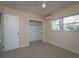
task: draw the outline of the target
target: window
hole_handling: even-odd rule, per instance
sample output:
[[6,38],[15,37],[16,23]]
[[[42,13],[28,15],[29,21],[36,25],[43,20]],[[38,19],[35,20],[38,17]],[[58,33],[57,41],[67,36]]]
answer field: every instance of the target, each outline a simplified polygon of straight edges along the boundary
[[79,15],[74,15],[76,16],[72,16],[64,18],[63,19],[63,30],[66,31],[79,31]]
[[65,17],[60,19],[54,20],[51,21],[51,26],[52,24],[51,29],[54,31],[62,31],[60,30],[67,31],[79,31],[79,15],[72,15],[74,16]]
[[60,20],[62,19],[58,19],[56,20],[52,20],[51,23],[52,27],[50,28],[54,31],[60,31],[60,22],[61,24]]

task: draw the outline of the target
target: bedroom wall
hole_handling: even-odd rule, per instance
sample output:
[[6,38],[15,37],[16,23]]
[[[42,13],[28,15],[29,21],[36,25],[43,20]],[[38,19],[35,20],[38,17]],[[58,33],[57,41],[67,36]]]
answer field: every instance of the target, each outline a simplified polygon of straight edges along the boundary
[[41,17],[37,15],[36,15],[26,12],[15,9],[7,7],[4,7],[4,14],[12,15],[17,16],[19,16],[19,24],[20,22],[19,26],[20,24],[19,33],[19,46],[22,47],[29,45],[29,36],[28,32],[29,28],[28,30],[29,23],[29,19],[35,20],[38,21],[43,21],[43,17]]
[[[1,21],[0,23],[0,40],[1,40]],[[1,42],[1,41],[0,41],[0,42]]]
[[[47,21],[48,22],[44,24],[46,24],[45,26],[49,26],[47,28],[45,27],[47,29],[45,29],[48,35],[46,37],[48,36],[49,37],[45,40],[50,43],[58,46],[69,50],[75,52],[79,54],[79,32],[63,32],[65,31],[57,32],[53,32],[51,29],[51,20],[58,18],[59,18],[63,17],[68,16],[79,13],[79,4],[75,5],[60,11],[60,12],[55,13],[45,19],[49,19],[45,21]],[[47,24],[47,23],[48,23],[49,24]],[[49,38],[49,39],[48,40],[48,38]]]

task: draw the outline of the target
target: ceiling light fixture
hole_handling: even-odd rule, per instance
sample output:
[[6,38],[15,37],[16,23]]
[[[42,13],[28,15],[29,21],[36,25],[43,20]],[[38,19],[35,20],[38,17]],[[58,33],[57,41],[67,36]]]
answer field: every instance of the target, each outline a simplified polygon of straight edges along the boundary
[[46,3],[43,3],[42,6],[42,8],[46,8]]

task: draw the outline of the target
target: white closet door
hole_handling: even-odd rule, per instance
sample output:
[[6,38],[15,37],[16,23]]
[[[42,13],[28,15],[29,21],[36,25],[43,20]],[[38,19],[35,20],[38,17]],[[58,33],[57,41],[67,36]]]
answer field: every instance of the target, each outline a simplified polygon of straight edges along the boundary
[[19,47],[19,34],[18,36],[19,30],[19,20],[17,16],[5,15],[4,16],[4,48],[5,52],[7,50],[15,49]]
[[32,25],[30,25],[30,41],[33,41],[42,40],[42,26]]

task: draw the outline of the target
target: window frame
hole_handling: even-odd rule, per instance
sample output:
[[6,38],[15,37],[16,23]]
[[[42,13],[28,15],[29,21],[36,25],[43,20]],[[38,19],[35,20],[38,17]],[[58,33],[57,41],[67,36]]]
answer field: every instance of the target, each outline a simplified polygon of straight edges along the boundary
[[[79,31],[65,31],[64,29],[64,25],[67,25],[63,23],[65,17],[66,18],[67,17],[79,15],[79,14],[76,14],[68,16],[55,19],[55,20],[60,19],[62,20],[59,20],[60,24],[59,23],[60,30],[58,31],[57,29],[57,31],[52,29],[52,28],[50,29],[54,32],[62,32],[60,31],[67,32],[79,32]],[[70,24],[79,23],[79,22],[73,22],[71,23],[67,23]],[[53,25],[50,26],[53,27]],[[53,21],[53,20],[52,19],[52,21]]]
[[[66,32],[79,32],[79,31],[74,30],[72,31],[68,31],[64,30],[64,25],[71,24],[72,24],[76,23],[74,24],[78,23],[79,23],[79,22],[75,22],[69,23],[64,24],[62,21],[63,25],[63,31]],[[68,17],[79,15],[79,14],[73,14],[75,15],[67,16]],[[65,17],[62,18],[64,22],[64,18],[67,18]]]
[[[62,18],[57,18],[59,19],[51,20],[52,22],[56,20],[59,20],[59,24],[53,25],[51,23],[51,30],[54,32],[61,32],[61,22]],[[53,26],[57,26],[55,25],[59,25],[60,30],[53,30]]]

